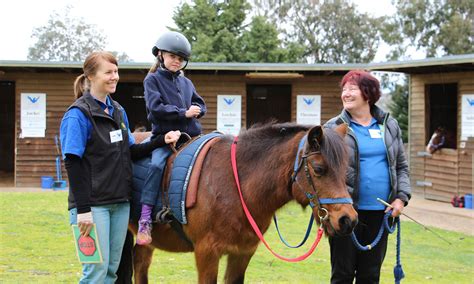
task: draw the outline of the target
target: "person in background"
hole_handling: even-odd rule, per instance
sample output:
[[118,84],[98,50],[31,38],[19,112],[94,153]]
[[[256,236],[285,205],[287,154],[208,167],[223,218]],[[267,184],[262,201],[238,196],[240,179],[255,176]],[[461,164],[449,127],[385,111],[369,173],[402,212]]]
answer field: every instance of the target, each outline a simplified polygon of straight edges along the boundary
[[132,178],[131,159],[139,159],[148,155],[155,149],[177,141],[179,136],[172,132],[156,136],[150,142],[136,145],[130,131],[126,111],[109,96],[115,92],[119,78],[117,60],[110,52],[100,51],[89,54],[83,64],[83,73],[77,77],[74,83],[75,102],[66,111],[60,125],[60,137],[63,156],[68,174],[69,186],[68,206],[71,224],[77,224],[82,235],[87,236],[95,222],[103,263],[82,264],[83,275],[79,283],[115,283],[116,273],[120,260],[129,221],[130,207],[129,202],[132,190]]
[[[206,106],[204,100],[198,95],[192,82],[181,73],[187,65],[191,52],[191,46],[188,40],[179,32],[165,32],[157,41],[152,50],[153,54],[156,58],[156,62],[152,67],[144,80],[144,87],[146,107],[148,111],[148,119],[152,125],[152,133],[153,137],[173,130],[187,133],[191,138],[200,135],[202,130],[199,120],[206,112]],[[157,148],[153,153],[141,197],[142,208],[137,237],[137,244],[142,245],[150,244],[152,240],[151,236],[152,222],[151,214],[161,187],[162,178],[167,159],[172,152],[169,147]]]
[[133,133],[144,132],[148,131],[146,126],[142,121],[138,121],[137,124],[136,122],[133,130]]
[[[368,72],[360,70],[347,72],[340,84],[342,90],[341,97],[343,109],[340,115],[331,119],[324,126],[328,128],[333,128],[343,123],[349,125],[348,134],[345,139],[350,153],[349,164],[346,181],[348,190],[352,197],[354,206],[358,213],[359,223],[353,231],[361,244],[369,244],[375,239],[384,219],[385,212],[391,210],[380,203],[377,198],[387,201],[393,208],[391,217],[398,217],[408,203],[411,193],[408,164],[405,156],[400,127],[395,119],[375,105],[381,95],[379,81]],[[388,234],[385,230],[381,240],[375,247],[367,251],[361,251],[354,245],[350,236],[339,236],[329,237],[331,260],[331,283],[353,283],[354,277],[357,283],[379,283],[381,267],[386,253]]]

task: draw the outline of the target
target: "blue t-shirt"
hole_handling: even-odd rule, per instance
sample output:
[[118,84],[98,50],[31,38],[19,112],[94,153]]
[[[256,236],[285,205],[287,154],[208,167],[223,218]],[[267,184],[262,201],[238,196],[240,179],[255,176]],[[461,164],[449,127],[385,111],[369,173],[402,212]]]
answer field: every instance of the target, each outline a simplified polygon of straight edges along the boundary
[[386,206],[377,201],[377,197],[387,201],[390,193],[390,185],[389,168],[387,158],[387,154],[382,132],[374,117],[369,126],[363,126],[351,120],[350,126],[354,133],[357,139],[360,160],[359,193],[359,209],[364,210],[384,210]]
[[[60,137],[62,154],[64,159],[66,154],[73,154],[82,158],[88,141],[91,137],[92,127],[92,123],[79,108],[72,108],[66,112],[61,122],[60,129]],[[94,98],[96,102],[100,105],[102,109],[107,108],[110,116],[112,116],[114,111],[114,107],[111,102],[111,99],[107,96],[105,104]],[[134,139],[130,132],[128,119],[125,111],[122,107],[124,121],[128,129],[129,143],[130,146],[134,144]]]

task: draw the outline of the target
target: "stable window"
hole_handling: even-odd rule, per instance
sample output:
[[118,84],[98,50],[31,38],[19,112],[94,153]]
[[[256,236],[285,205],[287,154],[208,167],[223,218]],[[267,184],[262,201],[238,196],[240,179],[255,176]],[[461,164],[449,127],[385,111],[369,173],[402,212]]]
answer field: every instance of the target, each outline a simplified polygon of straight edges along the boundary
[[117,86],[116,92],[112,95],[113,99],[120,103],[125,110],[127,114],[128,119],[130,126],[130,130],[133,132],[136,126],[145,126],[149,132],[151,130],[151,126],[147,118],[147,113],[144,98],[144,88],[142,83],[119,83]]
[[438,127],[442,127],[454,137],[454,143],[445,148],[456,149],[457,127],[457,116],[458,94],[458,87],[456,83],[451,83],[449,84],[428,84],[425,86],[426,104],[426,139],[426,143],[428,143],[433,133]]

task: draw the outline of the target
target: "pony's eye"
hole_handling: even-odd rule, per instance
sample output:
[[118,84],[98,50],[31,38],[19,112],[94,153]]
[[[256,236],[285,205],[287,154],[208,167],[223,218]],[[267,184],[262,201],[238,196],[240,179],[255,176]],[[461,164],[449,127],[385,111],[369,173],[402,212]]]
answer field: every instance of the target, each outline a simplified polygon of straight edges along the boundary
[[318,165],[313,162],[312,165],[312,167],[316,175],[321,176],[325,175],[327,171],[326,167],[324,167],[320,165]]

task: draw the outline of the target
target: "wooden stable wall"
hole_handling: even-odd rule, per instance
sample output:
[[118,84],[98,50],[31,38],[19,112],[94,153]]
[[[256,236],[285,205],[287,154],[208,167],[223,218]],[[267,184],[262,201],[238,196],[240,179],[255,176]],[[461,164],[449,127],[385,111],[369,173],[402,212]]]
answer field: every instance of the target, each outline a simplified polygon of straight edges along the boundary
[[[57,69],[59,71],[11,73],[3,74],[0,79],[14,81],[16,85],[15,142],[16,147],[15,160],[15,187],[41,186],[41,176],[51,176],[56,177],[55,159],[57,155],[54,139],[55,135],[59,135],[59,128],[61,119],[65,111],[74,100],[73,91],[73,82],[78,73]],[[242,127],[246,126],[246,84],[292,84],[291,116],[292,121],[296,121],[296,96],[302,94],[321,95],[322,107],[321,106],[322,123],[339,113],[342,107],[338,83],[342,76],[337,75],[307,75],[303,78],[282,80],[283,79],[274,80],[270,79],[260,80],[246,78],[244,73],[212,74],[202,74],[197,71],[191,71],[188,75],[195,85],[198,92],[204,99],[208,107],[208,112],[202,119],[203,131],[207,133],[216,129],[217,105],[217,94],[242,95]],[[44,138],[19,138],[20,130],[20,93],[46,93],[46,108],[47,126]],[[140,70],[120,70],[120,81],[132,83],[142,82],[147,72]],[[63,162],[62,171],[63,179],[67,178]]]
[[297,95],[321,95],[321,124],[325,123],[329,119],[339,114],[342,109],[342,104],[340,98],[339,82],[343,76],[333,75],[328,76],[320,75],[305,75],[305,77],[296,79],[247,79],[243,74],[223,75],[216,74],[208,75],[190,74],[188,76],[193,82],[199,94],[205,99],[208,109],[208,111],[202,122],[205,133],[217,129],[217,95],[242,95],[242,127],[246,127],[246,88],[247,84],[255,84],[272,85],[285,84],[292,85],[291,104],[291,120],[296,122],[296,99]]
[[[41,183],[41,176],[51,176],[56,177],[56,168],[55,159],[57,155],[54,139],[55,135],[59,135],[59,126],[60,120],[64,112],[74,99],[73,90],[72,86],[75,76],[71,74],[60,73],[56,74],[20,73],[22,74],[7,74],[14,79],[16,86],[16,91],[15,138],[16,151],[15,156],[15,186],[39,186]],[[47,126],[44,138],[19,138],[20,132],[20,111],[21,93],[46,93],[46,119]],[[62,173],[65,175],[64,165],[62,165]]]
[[[461,97],[465,94],[474,94],[474,72],[454,72],[452,73],[445,73],[425,74],[421,75],[415,74],[411,75],[410,112],[410,127],[409,131],[410,149],[410,164],[412,187],[415,192],[423,193],[425,198],[448,202],[455,195],[462,195],[473,192],[473,162],[472,155],[474,148],[474,140],[471,138],[464,143],[465,147],[460,149],[461,123]],[[455,83],[458,85],[458,106],[457,116],[458,126],[457,149],[444,149],[435,153],[431,156],[426,156],[420,153],[425,151],[425,138],[427,135],[425,127],[426,123],[425,94],[425,85],[430,84],[448,84]]]

